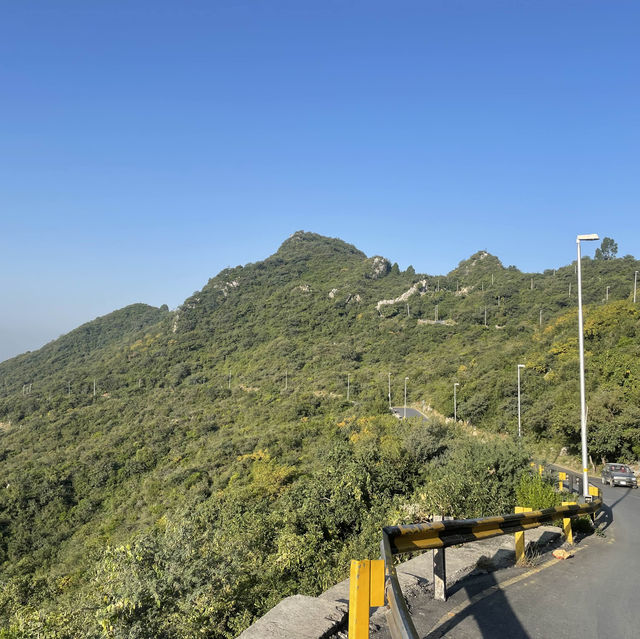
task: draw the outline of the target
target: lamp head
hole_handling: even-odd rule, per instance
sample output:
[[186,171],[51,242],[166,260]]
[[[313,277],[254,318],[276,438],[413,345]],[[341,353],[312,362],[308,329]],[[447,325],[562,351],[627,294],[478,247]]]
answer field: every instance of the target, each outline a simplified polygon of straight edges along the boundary
[[582,234],[584,235],[579,235],[578,234],[576,242],[585,241],[590,241],[599,240],[599,236],[596,234]]

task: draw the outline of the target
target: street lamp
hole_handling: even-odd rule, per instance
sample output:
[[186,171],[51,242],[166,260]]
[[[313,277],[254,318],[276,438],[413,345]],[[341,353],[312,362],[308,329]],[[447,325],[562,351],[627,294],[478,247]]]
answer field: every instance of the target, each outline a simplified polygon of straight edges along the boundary
[[637,283],[637,279],[638,271],[635,271],[634,280],[634,295],[633,299],[634,305],[636,302],[636,297]]
[[349,401],[350,393],[350,374],[348,374],[347,377],[347,401]]
[[388,393],[389,407],[391,410],[391,374],[389,371],[388,376]]
[[609,296],[609,292],[610,286],[607,286],[606,289],[606,301],[608,301]]
[[584,362],[584,353],[582,295],[581,260],[581,241],[592,241],[600,239],[597,234],[586,234],[584,235],[578,235],[576,240],[577,246],[577,268],[578,290],[578,304],[579,338],[580,374],[581,419],[581,437],[582,459],[583,481],[583,494],[586,500],[589,500],[587,443],[586,420],[585,381]]
[[518,364],[517,367],[518,391],[518,437],[521,437],[521,402],[520,381],[520,369],[525,368],[525,364]]
[[456,392],[457,388],[455,387],[459,386],[459,383],[455,382],[453,386],[454,394],[454,422],[457,423],[457,401]]
[[406,419],[407,401],[407,382],[409,378],[405,376],[404,391],[404,419]]

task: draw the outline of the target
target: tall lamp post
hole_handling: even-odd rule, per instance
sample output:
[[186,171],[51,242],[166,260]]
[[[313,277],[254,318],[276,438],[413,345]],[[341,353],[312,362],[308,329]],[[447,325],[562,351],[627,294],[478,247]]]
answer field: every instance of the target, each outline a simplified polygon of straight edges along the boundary
[[391,374],[389,371],[388,376],[388,393],[389,407],[391,410]]
[[454,422],[457,423],[457,398],[456,394],[457,386],[459,386],[459,383],[455,382],[453,386],[454,394]]
[[577,269],[578,291],[578,309],[579,331],[580,385],[581,409],[581,437],[582,459],[583,481],[583,495],[588,502],[589,497],[588,474],[587,434],[586,429],[586,410],[585,387],[584,354],[582,294],[581,261],[581,241],[592,241],[600,239],[597,234],[584,234],[577,236]]
[[407,382],[409,378],[405,376],[404,385],[404,419],[406,419],[407,401]]
[[517,367],[518,402],[518,437],[521,438],[521,401],[520,380],[520,369],[525,368],[525,364],[518,364]]
[[634,280],[634,294],[633,299],[634,305],[636,302],[636,297],[637,283],[637,279],[638,271],[635,271]]

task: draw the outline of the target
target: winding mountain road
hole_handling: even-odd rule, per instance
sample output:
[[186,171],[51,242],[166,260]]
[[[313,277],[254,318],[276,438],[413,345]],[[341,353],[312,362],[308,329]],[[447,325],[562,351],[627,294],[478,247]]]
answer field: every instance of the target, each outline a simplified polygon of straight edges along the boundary
[[[409,599],[412,617],[422,639],[445,637],[461,639],[493,638],[521,638],[544,639],[555,637],[582,639],[609,637],[624,639],[640,636],[640,489],[614,488],[603,486],[603,496],[605,505],[599,516],[603,533],[586,537],[577,545],[574,558],[563,561],[555,560],[547,554],[528,568],[511,568],[477,576],[468,577],[452,587],[447,602],[435,601],[425,594]],[[386,628],[382,628],[371,637],[386,639],[390,636]]]

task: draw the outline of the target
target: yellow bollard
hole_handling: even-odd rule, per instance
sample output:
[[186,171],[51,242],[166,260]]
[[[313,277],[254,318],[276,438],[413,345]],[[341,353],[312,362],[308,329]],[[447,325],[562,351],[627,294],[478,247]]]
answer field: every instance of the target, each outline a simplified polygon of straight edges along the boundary
[[369,560],[352,560],[350,572],[349,620],[348,635],[349,639],[369,639],[369,605],[370,573],[370,565]]
[[[524,531],[520,531],[515,533],[515,546],[516,564],[520,565],[524,563],[525,557],[525,546]],[[516,506],[515,511],[516,514],[521,513],[530,512],[533,510],[530,508]]]
[[384,606],[384,560],[352,560],[350,572],[349,617],[348,630],[348,639],[369,639],[369,625],[370,607]]
[[562,492],[564,488],[563,481],[568,479],[567,478],[567,473],[565,472],[560,472],[558,473],[559,483],[559,491]]
[[[563,518],[563,529],[566,541],[569,545],[573,545],[573,539],[571,522],[571,518]],[[575,505],[577,502],[562,502],[562,505]]]
[[385,605],[385,588],[384,560],[371,560],[370,565],[370,607],[379,607]]

